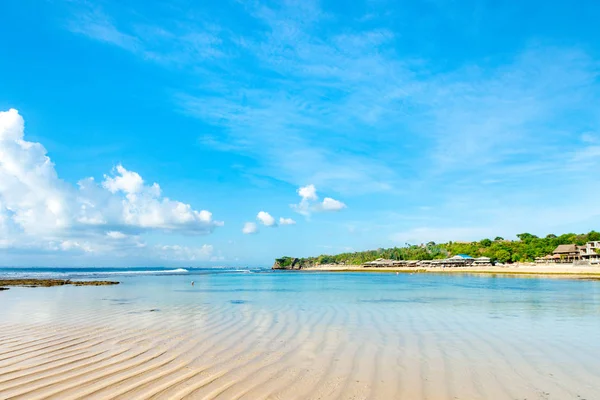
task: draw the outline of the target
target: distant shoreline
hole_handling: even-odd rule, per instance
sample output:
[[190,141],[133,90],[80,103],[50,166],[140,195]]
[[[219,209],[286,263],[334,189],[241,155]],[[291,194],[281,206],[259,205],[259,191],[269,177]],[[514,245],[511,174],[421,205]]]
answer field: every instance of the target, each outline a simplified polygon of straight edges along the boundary
[[364,267],[360,265],[343,265],[325,264],[299,269],[281,269],[296,272],[358,272],[403,273],[434,273],[463,274],[468,273],[473,274],[494,275],[498,274],[511,275],[536,275],[583,279],[587,278],[600,279],[600,266],[581,266],[548,264],[542,265],[517,264],[498,266],[472,267],[425,267],[421,266],[417,267]]

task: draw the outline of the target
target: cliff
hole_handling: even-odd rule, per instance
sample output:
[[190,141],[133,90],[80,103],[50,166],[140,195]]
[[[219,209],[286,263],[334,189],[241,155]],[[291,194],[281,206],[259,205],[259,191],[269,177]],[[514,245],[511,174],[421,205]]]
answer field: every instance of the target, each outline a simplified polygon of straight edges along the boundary
[[302,258],[283,257],[275,260],[274,264],[272,267],[273,270],[297,270],[314,266],[314,263]]

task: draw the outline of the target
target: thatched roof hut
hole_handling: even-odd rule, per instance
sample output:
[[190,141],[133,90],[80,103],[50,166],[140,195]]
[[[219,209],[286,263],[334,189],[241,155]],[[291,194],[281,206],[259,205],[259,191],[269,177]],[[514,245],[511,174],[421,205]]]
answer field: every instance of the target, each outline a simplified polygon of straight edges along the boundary
[[553,253],[555,257],[560,257],[560,262],[574,262],[580,260],[580,256],[581,254],[578,246],[574,244],[568,245],[560,245],[555,249]]
[[578,254],[579,252],[577,245],[573,244],[562,244],[564,245],[559,245],[553,252],[553,254],[558,255]]

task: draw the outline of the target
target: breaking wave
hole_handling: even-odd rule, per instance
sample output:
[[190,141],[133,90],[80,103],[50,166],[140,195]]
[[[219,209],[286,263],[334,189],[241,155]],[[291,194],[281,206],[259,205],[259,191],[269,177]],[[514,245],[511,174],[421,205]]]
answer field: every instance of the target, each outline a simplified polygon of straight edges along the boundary
[[10,269],[0,270],[0,276],[8,278],[39,278],[50,279],[54,278],[59,279],[97,278],[112,276],[125,276],[148,275],[165,275],[188,274],[188,270],[183,268],[169,269],[106,269],[96,268],[74,269],[64,268],[59,270],[55,269],[31,268],[15,269]]

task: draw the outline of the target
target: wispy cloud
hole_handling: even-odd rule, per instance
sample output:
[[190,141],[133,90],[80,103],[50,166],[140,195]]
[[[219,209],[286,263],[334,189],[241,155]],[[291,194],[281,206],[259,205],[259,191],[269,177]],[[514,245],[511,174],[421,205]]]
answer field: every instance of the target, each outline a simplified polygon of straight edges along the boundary
[[72,3],[72,15],[67,24],[67,28],[71,31],[99,41],[115,45],[143,57],[148,60],[160,63],[166,66],[198,65],[207,60],[222,58],[227,56],[222,50],[222,40],[219,34],[219,28],[207,21],[201,24],[197,20],[182,13],[172,17],[167,15],[157,19],[161,24],[154,22],[150,23],[137,12],[123,7],[119,9],[123,21],[110,16],[98,5],[82,1]]
[[243,227],[242,229],[242,233],[247,234],[253,234],[258,233],[258,227],[256,223],[252,222],[246,222]]
[[132,52],[139,52],[143,51],[143,46],[141,40],[137,37],[119,30],[114,21],[99,8],[85,3],[79,3],[80,7],[68,23],[68,29],[75,33],[82,34],[91,38],[97,40],[121,47]]
[[[600,167],[597,133],[600,127],[596,104],[600,103],[599,62],[582,48],[555,46],[534,38],[513,53],[433,61],[406,51],[404,32],[392,29],[383,15],[390,12],[375,9],[363,18],[343,19],[316,1],[289,1],[276,4],[256,1],[235,6],[247,29],[225,18],[190,18],[184,13],[173,13],[150,25],[139,15],[124,19],[88,8],[77,16],[72,31],[115,45],[170,68],[177,68],[192,84],[169,89],[179,110],[214,127],[214,131],[200,133],[199,144],[224,151],[241,153],[256,160],[244,173],[266,176],[299,186],[307,182],[347,196],[383,192],[410,205],[409,217],[435,216],[447,232],[466,235],[481,225],[468,217],[475,209],[487,209],[493,215],[506,215],[508,209],[537,226],[539,220],[528,214],[533,204],[547,203],[549,209],[557,210],[587,203],[587,198],[600,195],[596,169]],[[472,18],[445,12],[443,17],[455,27]],[[294,209],[304,214],[314,211],[300,202]],[[486,222],[501,228],[501,218]],[[431,209],[419,209],[423,202],[433,205]],[[467,227],[449,222],[460,218]],[[465,28],[477,32],[482,26]]]

